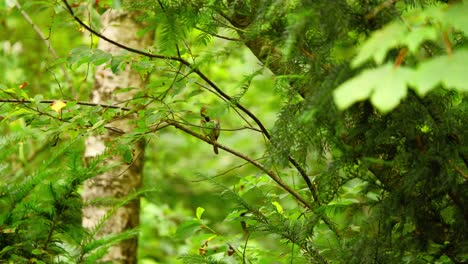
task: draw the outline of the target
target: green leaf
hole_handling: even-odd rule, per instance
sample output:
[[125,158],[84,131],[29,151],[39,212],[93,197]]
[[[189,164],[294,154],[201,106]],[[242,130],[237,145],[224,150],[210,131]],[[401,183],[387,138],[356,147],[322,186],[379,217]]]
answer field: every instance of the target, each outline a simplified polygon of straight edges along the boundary
[[123,56],[113,56],[111,60],[111,65],[110,67],[113,73],[115,74],[119,73],[123,68],[124,70],[125,64],[122,63],[125,61],[125,57]]
[[20,108],[16,110],[9,113],[8,114],[5,118],[6,119],[16,116],[26,115],[33,114],[34,114],[34,112],[25,108]]
[[405,16],[406,24],[399,21],[395,21],[388,24],[381,29],[373,33],[369,39],[365,41],[351,65],[355,67],[362,65],[366,60],[372,59],[378,64],[382,64],[388,51],[399,46],[407,46],[410,52],[415,53],[423,42],[429,40],[436,41],[441,35],[441,31],[447,29],[441,29],[439,25],[445,25],[447,28],[452,26],[459,30],[464,31],[466,36],[468,36],[468,5],[465,1],[462,3],[450,6],[448,9],[444,6],[436,6],[423,10],[416,10]]
[[95,65],[100,65],[109,61],[112,57],[112,55],[108,53],[98,49],[90,49],[89,47],[83,46],[79,46],[81,47],[74,48],[70,53],[68,57],[68,62],[71,64],[76,64],[76,66],[80,66],[81,64],[88,63],[92,63]]
[[407,92],[406,82],[412,78],[413,70],[403,67],[395,67],[389,63],[375,69],[366,70],[354,78],[340,85],[334,92],[334,98],[336,103],[340,109],[344,109],[356,102],[370,98],[374,106],[383,112],[388,112],[398,105],[401,99],[405,97]]
[[42,253],[43,252],[39,249],[34,249],[30,252],[34,255],[41,255]]
[[108,53],[98,49],[94,49],[93,51],[92,49],[91,57],[90,61],[95,65],[100,65],[105,63],[109,61],[112,57],[112,55]]
[[90,62],[90,55],[89,57],[90,50],[88,47],[84,46],[79,46],[81,47],[73,48],[68,57],[68,62],[71,64],[75,64],[78,66],[82,65],[81,64]]
[[141,60],[134,62],[131,64],[131,68],[134,70],[138,71],[140,73],[147,73],[151,71],[155,68],[154,62],[145,60]]
[[355,59],[352,62],[352,66],[356,67],[360,65],[372,57],[376,63],[381,64],[386,56],[387,51],[391,49],[396,46],[405,35],[407,33],[407,29],[403,23],[397,21],[389,24],[382,29],[374,32],[368,40],[364,43]]
[[2,249],[0,252],[0,256],[8,252],[9,251],[11,251],[17,249],[13,246],[8,246],[8,245],[3,248]]
[[455,5],[452,5],[448,11],[446,12],[444,21],[450,24],[459,30],[464,31],[466,37],[467,36],[468,36],[468,3],[467,1],[462,1],[462,2]]
[[105,120],[102,119],[98,121],[94,124],[93,125],[90,130],[91,130],[91,131],[96,129],[104,125],[105,125],[106,120]]
[[283,214],[283,211],[284,213],[282,206],[277,202],[275,201],[271,203],[275,206],[275,207],[278,213]]
[[196,90],[192,90],[187,96],[187,98],[189,98],[202,94],[204,91],[201,89],[194,89]]
[[413,53],[417,52],[417,51],[419,47],[424,41],[431,40],[435,41],[438,38],[439,34],[435,27],[428,27],[424,26],[426,27],[417,27],[412,29],[412,31],[408,32],[408,33],[402,41],[406,46],[408,46],[409,51]]
[[196,211],[196,215],[197,219],[201,220],[201,217],[205,210],[205,209],[201,207],[197,207]]
[[131,148],[132,147],[128,147],[123,150],[122,151],[122,156],[125,163],[130,164],[132,163],[134,157],[133,156],[133,152]]
[[176,232],[175,237],[179,239],[185,239],[191,236],[197,232],[199,229],[200,231],[201,223],[197,220],[191,220],[183,223],[178,227]]
[[443,84],[447,88],[455,89],[461,91],[468,91],[468,77],[466,69],[466,62],[468,62],[468,50],[459,50],[448,56],[440,56],[420,64],[418,68],[410,82],[414,86],[419,95],[424,95],[439,84]]

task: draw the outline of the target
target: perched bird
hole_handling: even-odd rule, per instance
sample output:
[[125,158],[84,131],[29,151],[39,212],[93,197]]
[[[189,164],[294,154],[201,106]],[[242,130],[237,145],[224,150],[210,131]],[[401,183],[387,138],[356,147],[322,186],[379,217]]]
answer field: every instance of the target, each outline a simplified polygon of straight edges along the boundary
[[203,118],[200,122],[201,124],[203,134],[210,139],[213,144],[213,149],[215,154],[218,154],[218,148],[216,145],[217,139],[219,138],[220,132],[220,123],[218,119],[211,119],[206,113],[206,107],[202,107],[200,114]]

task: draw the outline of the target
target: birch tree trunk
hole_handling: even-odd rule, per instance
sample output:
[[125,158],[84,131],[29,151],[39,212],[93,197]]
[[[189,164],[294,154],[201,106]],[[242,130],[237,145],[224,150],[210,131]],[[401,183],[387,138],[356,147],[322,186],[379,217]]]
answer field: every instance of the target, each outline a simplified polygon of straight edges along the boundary
[[[83,210],[83,219],[82,223],[85,228],[94,228],[106,213],[111,209],[113,205],[95,203],[87,204],[92,200],[105,198],[122,198],[133,192],[140,186],[143,161],[144,144],[142,142],[135,146],[134,159],[130,166],[115,155],[104,162],[108,164],[120,164],[112,170],[93,178],[85,183],[82,195],[84,201],[87,205]],[[119,89],[129,87],[142,87],[144,82],[138,73],[131,71],[130,67],[116,75],[108,68],[101,66],[95,72],[95,85],[91,100],[96,103],[118,103],[131,99],[134,92],[114,93]],[[143,27],[132,19],[132,14],[113,10],[109,10],[101,16],[101,34],[127,46],[142,49],[148,48],[152,41],[152,36],[148,34],[138,39],[135,33]],[[98,234],[99,237],[118,233],[136,227],[139,223],[139,200],[135,199],[126,205],[118,209],[105,224]],[[108,254],[101,260],[113,263],[137,263],[137,238],[124,241],[117,245],[110,248]],[[114,132],[109,132],[105,135],[91,136],[86,140],[85,158],[88,159],[103,154],[106,150],[105,142],[110,142],[118,135]],[[121,49],[101,39],[97,48],[110,53],[118,55]],[[131,119],[127,118],[113,122],[110,126],[115,127],[125,132],[130,132],[132,129],[129,123]]]

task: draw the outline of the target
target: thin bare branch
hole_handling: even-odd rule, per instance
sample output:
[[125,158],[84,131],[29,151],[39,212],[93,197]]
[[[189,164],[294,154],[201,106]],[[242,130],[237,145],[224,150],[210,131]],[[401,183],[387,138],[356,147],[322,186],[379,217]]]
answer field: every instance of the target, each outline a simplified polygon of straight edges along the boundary
[[197,29],[203,32],[204,33],[211,35],[215,37],[231,41],[241,41],[241,39],[228,37],[219,35],[214,33],[211,33],[199,27],[194,27]]
[[[32,27],[43,41],[54,58],[58,60],[60,58],[53,47],[52,46],[49,40],[43,33],[39,27],[34,23],[30,17],[24,10],[18,1],[14,1],[16,6],[22,15],[25,19]],[[78,97],[77,93],[75,90],[70,79],[66,70],[62,63],[61,65],[60,63],[60,68],[69,86],[73,96],[76,100]],[[61,88],[60,86],[60,91],[62,92]]]
[[[60,100],[61,101],[65,103],[72,102],[76,102],[77,105],[90,106],[99,106],[108,109],[116,109],[124,111],[131,111],[132,109],[126,107],[122,107],[114,105],[109,105],[105,104],[95,103],[80,101]],[[11,103],[28,104],[33,103],[33,102],[29,100],[15,99],[4,99],[0,98],[0,103]],[[55,102],[58,100],[42,100],[37,103],[46,104],[50,104]]]
[[383,2],[375,8],[374,7],[373,11],[367,14],[366,13],[365,19],[369,19],[373,18],[384,9],[389,7],[397,1],[398,0],[388,0],[384,2]]
[[172,126],[183,131],[184,132],[193,136],[211,145],[215,145],[219,148],[224,150],[248,162],[256,167],[265,173],[282,188],[289,193],[294,197],[307,208],[313,209],[313,207],[306,199],[301,196],[293,189],[283,182],[279,176],[273,171],[267,168],[262,164],[255,160],[241,153],[226,146],[222,145],[217,142],[213,142],[204,136],[193,131],[173,120],[166,120],[167,123]]

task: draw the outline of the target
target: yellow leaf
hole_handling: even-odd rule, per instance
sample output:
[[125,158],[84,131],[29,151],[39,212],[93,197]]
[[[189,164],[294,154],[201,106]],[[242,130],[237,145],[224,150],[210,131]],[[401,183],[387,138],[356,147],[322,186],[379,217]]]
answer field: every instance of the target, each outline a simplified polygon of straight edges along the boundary
[[59,100],[55,101],[54,101],[51,106],[51,109],[57,112],[58,113],[60,113],[61,109],[65,107],[66,105],[67,104],[62,101]]
[[283,214],[283,209],[282,207],[278,202],[274,201],[272,203],[276,208],[278,213]]

